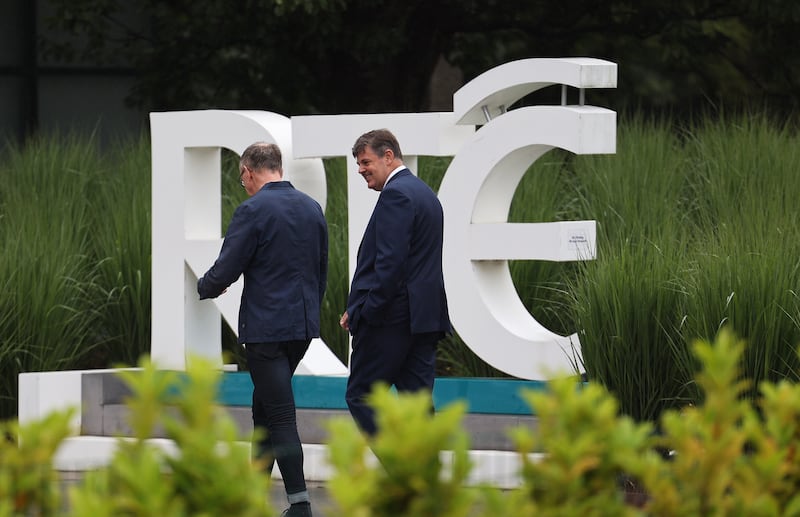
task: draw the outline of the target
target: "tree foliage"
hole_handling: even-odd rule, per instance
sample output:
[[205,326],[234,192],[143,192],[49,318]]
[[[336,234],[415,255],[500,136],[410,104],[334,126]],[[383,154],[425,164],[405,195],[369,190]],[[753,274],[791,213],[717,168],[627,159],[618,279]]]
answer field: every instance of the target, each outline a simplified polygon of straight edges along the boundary
[[[136,105],[152,109],[241,108],[267,109],[288,114],[417,111],[430,108],[431,88],[442,88],[448,96],[463,83],[496,65],[520,58],[582,56],[603,58],[619,63],[619,89],[601,94],[608,105],[676,109],[717,103],[765,102],[782,109],[800,106],[800,57],[792,51],[800,21],[800,4],[786,0],[751,2],[743,0],[564,1],[530,0],[248,0],[234,3],[224,0],[193,2],[186,0],[51,0],[50,31],[42,37],[44,55],[59,62],[77,59],[129,65],[136,70],[138,80],[129,100]],[[444,61],[462,73],[454,84],[436,84],[436,70]]]

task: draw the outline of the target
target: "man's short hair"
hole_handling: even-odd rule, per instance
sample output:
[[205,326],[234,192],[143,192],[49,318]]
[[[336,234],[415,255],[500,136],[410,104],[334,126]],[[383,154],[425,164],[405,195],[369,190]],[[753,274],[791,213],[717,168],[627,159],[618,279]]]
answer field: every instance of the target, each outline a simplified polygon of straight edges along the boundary
[[264,169],[282,171],[282,154],[280,149],[275,143],[261,142],[256,142],[247,147],[241,156],[240,161],[240,167],[245,166],[252,170],[260,170]]
[[366,147],[370,147],[375,153],[380,156],[384,154],[386,150],[391,149],[395,157],[401,160],[403,159],[402,153],[398,142],[395,136],[387,129],[377,129],[365,133],[358,138],[353,146],[352,151],[353,156],[357,157],[359,153],[363,152]]

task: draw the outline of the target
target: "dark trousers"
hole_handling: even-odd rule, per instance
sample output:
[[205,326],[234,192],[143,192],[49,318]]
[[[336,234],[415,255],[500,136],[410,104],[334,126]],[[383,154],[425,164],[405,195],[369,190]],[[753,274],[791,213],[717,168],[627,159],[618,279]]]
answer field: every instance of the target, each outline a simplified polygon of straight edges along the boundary
[[353,334],[352,353],[350,360],[350,371],[345,398],[352,416],[361,429],[370,436],[378,432],[373,409],[365,402],[365,398],[371,391],[375,383],[381,381],[389,385],[394,385],[399,392],[432,391],[434,383],[436,346],[443,334],[439,332],[416,334],[411,334],[408,329],[408,322],[395,325],[379,326],[360,325]]
[[290,496],[306,491],[303,467],[303,452],[297,428],[295,402],[292,389],[291,379],[293,374],[308,348],[311,341],[288,341],[284,342],[246,344],[246,352],[249,371],[254,386],[252,411],[255,430],[260,434],[253,448],[254,456],[266,461],[267,470],[270,474],[276,461],[284,481],[286,493]]

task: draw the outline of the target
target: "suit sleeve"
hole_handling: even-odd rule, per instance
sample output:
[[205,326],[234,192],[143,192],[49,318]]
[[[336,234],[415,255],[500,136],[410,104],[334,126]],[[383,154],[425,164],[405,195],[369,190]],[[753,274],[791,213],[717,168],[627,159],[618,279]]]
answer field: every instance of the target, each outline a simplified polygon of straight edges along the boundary
[[241,205],[236,209],[229,225],[219,256],[211,268],[198,280],[197,288],[200,299],[216,298],[241,275],[254,253],[258,242],[254,220],[254,215],[249,206]]
[[380,321],[380,316],[396,295],[401,283],[405,279],[414,220],[414,208],[410,198],[398,189],[387,189],[382,192],[375,209],[376,245],[375,270],[376,284],[368,293],[361,310],[361,316],[368,321]]

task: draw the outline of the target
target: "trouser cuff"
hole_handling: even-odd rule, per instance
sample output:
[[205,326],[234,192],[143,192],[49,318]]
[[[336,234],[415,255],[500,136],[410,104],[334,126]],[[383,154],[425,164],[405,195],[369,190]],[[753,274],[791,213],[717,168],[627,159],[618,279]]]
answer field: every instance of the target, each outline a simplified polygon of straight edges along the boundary
[[287,497],[289,504],[294,504],[304,502],[310,502],[310,498],[307,490],[291,494],[287,494]]

